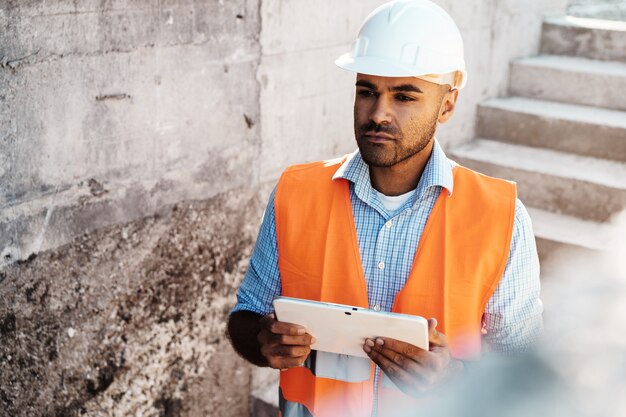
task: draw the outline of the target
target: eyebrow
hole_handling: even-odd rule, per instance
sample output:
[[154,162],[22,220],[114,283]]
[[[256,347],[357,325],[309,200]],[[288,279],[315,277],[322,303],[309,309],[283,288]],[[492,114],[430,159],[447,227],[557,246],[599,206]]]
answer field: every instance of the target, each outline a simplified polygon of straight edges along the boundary
[[390,91],[403,92],[410,92],[423,93],[423,91],[416,86],[415,86],[411,84],[403,84],[401,85],[392,87]]
[[[402,84],[402,85],[391,87],[390,90],[396,92],[408,92],[423,93],[423,91],[416,86],[411,84]],[[360,80],[356,82],[356,86],[368,88],[373,90],[377,90],[377,86],[365,80]]]

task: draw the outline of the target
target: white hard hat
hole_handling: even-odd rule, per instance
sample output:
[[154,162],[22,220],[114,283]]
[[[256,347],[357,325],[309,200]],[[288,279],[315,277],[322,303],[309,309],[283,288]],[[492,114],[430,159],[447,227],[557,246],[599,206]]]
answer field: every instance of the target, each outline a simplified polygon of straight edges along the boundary
[[465,68],[463,41],[459,30],[452,18],[439,6],[428,0],[395,0],[378,7],[366,18],[352,47],[352,51],[339,57],[335,62],[340,68],[364,74],[392,77],[413,76],[440,84],[448,84],[457,89],[463,88],[467,80]]

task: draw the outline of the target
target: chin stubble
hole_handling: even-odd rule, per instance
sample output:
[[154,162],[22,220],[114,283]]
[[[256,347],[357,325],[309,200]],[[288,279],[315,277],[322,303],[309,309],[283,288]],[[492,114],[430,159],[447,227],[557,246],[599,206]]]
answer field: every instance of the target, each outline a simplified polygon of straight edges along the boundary
[[[409,147],[405,142],[405,138],[400,130],[390,126],[377,125],[371,122],[363,126],[357,130],[357,142],[362,158],[368,165],[378,167],[391,167],[408,159],[422,151],[428,144],[434,136],[437,125],[435,116],[425,129],[419,129],[415,132],[409,132],[411,137],[416,137],[419,139]],[[396,140],[393,144],[393,149],[386,150],[387,144],[377,144],[368,142],[364,135],[368,132],[385,133],[395,136]]]

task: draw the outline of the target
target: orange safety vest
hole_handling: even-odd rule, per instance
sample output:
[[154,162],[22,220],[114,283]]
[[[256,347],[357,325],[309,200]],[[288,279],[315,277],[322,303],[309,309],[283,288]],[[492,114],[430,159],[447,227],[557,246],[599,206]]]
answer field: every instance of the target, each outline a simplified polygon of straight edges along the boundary
[[[515,213],[516,188],[514,183],[485,176],[458,165],[453,168],[454,188],[452,195],[443,189],[432,210],[421,236],[411,271],[403,289],[396,296],[392,311],[437,319],[439,332],[446,334],[452,356],[461,359],[475,358],[481,351],[480,331],[483,312],[503,273],[508,257]],[[368,299],[353,216],[348,180],[331,178],[346,158],[341,159],[289,167],[281,176],[275,194],[275,214],[278,251],[278,264],[284,296],[369,308]],[[368,359],[313,351],[305,366],[293,368],[280,373],[280,402],[282,417],[362,417],[371,416],[374,398],[373,386],[374,364]],[[390,405],[411,409],[418,403],[400,391],[384,376],[378,392],[378,416],[399,414],[381,411]]]

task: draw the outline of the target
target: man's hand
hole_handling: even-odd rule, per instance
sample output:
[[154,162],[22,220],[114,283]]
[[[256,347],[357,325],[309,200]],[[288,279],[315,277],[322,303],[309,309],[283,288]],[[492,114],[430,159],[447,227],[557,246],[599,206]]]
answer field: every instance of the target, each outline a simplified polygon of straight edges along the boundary
[[283,370],[302,365],[308,356],[311,350],[310,346],[316,341],[311,335],[306,333],[306,329],[299,325],[281,322],[277,321],[273,313],[264,317],[261,321],[262,326],[257,338],[260,344],[260,351],[270,367]]
[[421,397],[424,393],[437,386],[452,376],[459,374],[463,371],[463,363],[450,357],[446,336],[436,330],[437,321],[433,318],[428,320],[429,326],[429,350],[424,350],[410,344],[389,338],[366,339],[363,349],[369,356],[402,391],[410,396]]

